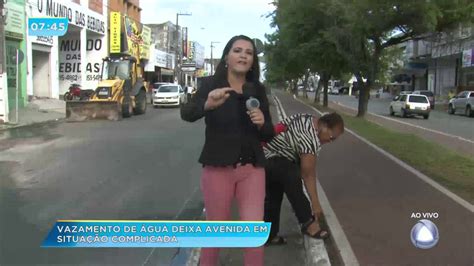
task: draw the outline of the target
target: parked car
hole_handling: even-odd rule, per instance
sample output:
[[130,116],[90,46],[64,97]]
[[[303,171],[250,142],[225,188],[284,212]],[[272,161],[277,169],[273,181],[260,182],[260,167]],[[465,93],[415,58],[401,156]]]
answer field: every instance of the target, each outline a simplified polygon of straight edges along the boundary
[[412,94],[406,94],[400,95],[395,97],[390,104],[389,112],[392,117],[395,113],[399,113],[403,117],[414,115],[421,115],[424,119],[428,119],[431,110],[429,100],[426,96],[422,95]]
[[413,91],[413,94],[426,95],[429,100],[431,109],[434,109],[435,105],[435,101],[434,94],[432,91],[426,90],[417,90]]
[[334,95],[339,95],[339,93],[340,87],[336,86],[331,86],[333,87],[328,88],[328,93]]
[[186,96],[184,91],[180,85],[172,84],[169,84],[165,85],[161,85],[157,90],[153,97],[153,105],[154,107],[163,106],[178,106],[181,104],[186,102]]
[[163,82],[157,82],[152,84],[151,100],[151,104],[153,104],[153,100],[154,96],[156,93],[159,87],[163,85],[170,85],[173,83]]
[[466,116],[474,117],[474,91],[463,91],[449,101],[448,109],[448,113],[451,114],[455,114],[456,111],[463,111]]

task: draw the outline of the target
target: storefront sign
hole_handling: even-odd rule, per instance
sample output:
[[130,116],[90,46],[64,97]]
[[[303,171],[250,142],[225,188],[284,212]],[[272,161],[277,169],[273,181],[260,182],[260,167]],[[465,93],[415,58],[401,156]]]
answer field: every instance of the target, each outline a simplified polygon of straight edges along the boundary
[[51,36],[36,36],[32,37],[32,42],[35,43],[51,46],[53,46],[53,37]]
[[183,31],[182,42],[183,57],[187,57],[188,55],[188,28],[186,27],[184,27],[182,33]]
[[202,68],[204,67],[205,55],[205,51],[204,47],[197,42],[194,42],[194,61],[196,64],[196,68]]
[[193,72],[197,69],[194,67],[183,67],[180,69],[184,72]]
[[110,53],[120,53],[121,49],[121,19],[120,12],[111,12],[110,15]]
[[465,67],[469,67],[474,66],[474,49],[470,49],[468,50],[464,50],[462,56],[462,66]]
[[[81,43],[77,35],[75,38],[61,38],[59,45],[59,80],[61,81],[80,82],[82,77],[81,74],[81,57],[80,50]],[[94,54],[100,54],[102,51],[102,38],[89,38],[85,43],[88,56],[86,71],[86,81],[98,81],[100,78],[101,56],[94,56]]]
[[143,25],[142,28],[142,32],[143,44],[141,50],[140,48],[141,55],[140,55],[142,59],[150,59],[150,54],[151,36],[151,29],[148,27]]
[[166,68],[167,66],[167,53],[159,50],[155,50],[155,66],[164,67]]
[[125,17],[124,22],[128,49],[127,47],[128,54],[141,57],[139,59],[149,59],[150,57],[151,30],[150,28],[145,26],[141,26],[135,21],[128,17]]
[[18,4],[11,1],[7,1],[6,6],[5,5],[7,14],[6,18],[5,35],[7,37],[18,39],[23,39],[24,34],[25,30],[25,24],[24,7]]
[[36,5],[36,11],[40,14],[44,16],[51,17],[63,17],[67,18],[69,23],[75,25],[79,27],[84,28],[103,35],[105,34],[105,26],[104,16],[90,10],[84,7],[73,2],[63,3],[63,1],[45,0],[37,0]]
[[189,46],[187,59],[189,59],[186,61],[190,62],[194,62],[194,46],[195,42],[191,42],[193,41],[189,42]]
[[195,63],[197,69],[198,68],[203,68],[204,66],[204,47],[197,42],[188,42],[190,43],[188,55],[187,62],[191,62]]
[[154,72],[155,70],[155,66],[158,67],[165,68],[174,69],[174,55],[165,52],[157,49],[152,49],[150,52],[150,59],[148,63],[147,63],[145,67],[145,71],[150,72]]
[[124,26],[125,24],[125,30],[127,42],[128,50],[127,48],[128,54],[135,56],[138,56],[138,52],[141,47],[143,43],[143,40],[138,26],[137,23],[130,18],[125,16],[124,20],[125,20]]

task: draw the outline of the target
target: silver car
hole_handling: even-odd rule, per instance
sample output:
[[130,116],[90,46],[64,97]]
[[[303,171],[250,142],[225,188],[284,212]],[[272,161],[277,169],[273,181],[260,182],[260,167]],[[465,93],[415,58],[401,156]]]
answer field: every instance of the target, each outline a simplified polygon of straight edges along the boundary
[[449,114],[453,114],[457,111],[461,111],[467,116],[474,117],[474,91],[463,91],[449,101],[448,110]]

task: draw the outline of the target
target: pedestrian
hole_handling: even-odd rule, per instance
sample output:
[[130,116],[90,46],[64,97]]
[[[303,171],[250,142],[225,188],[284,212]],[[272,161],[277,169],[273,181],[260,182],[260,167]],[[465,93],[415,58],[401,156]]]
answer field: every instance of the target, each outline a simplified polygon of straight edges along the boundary
[[[221,59],[213,76],[204,78],[190,102],[181,108],[181,116],[183,120],[193,122],[205,116],[206,125],[204,146],[199,161],[203,166],[201,182],[207,220],[223,221],[231,219],[231,203],[235,198],[239,209],[240,219],[244,221],[263,221],[265,189],[265,172],[264,167],[266,161],[260,141],[269,141],[274,135],[273,127],[269,111],[269,106],[264,87],[259,81],[260,75],[259,64],[255,45],[249,37],[241,35],[232,38],[225,47]],[[244,249],[244,265],[263,265],[263,247]],[[200,265],[217,265],[219,254],[219,248],[204,248],[201,254]],[[251,96],[259,100],[260,107],[247,110],[246,103]]]
[[191,86],[187,86],[187,91],[186,89],[187,97],[187,98],[188,103],[191,98],[194,90],[195,89]]
[[[267,244],[286,244],[284,237],[278,236],[280,220],[280,210],[284,193],[290,203],[301,226],[301,232],[314,238],[325,239],[330,236],[327,229],[321,229],[319,221],[323,218],[323,212],[318,198],[316,168],[317,158],[323,144],[334,142],[344,131],[344,121],[338,113],[325,114],[319,119],[309,114],[296,114],[285,119],[276,126],[285,128],[276,130],[282,132],[277,134],[264,148],[265,155],[268,160],[266,168],[265,222],[271,222],[271,230]],[[309,198],[304,194],[303,183]]]
[[452,99],[455,95],[454,91],[451,89],[448,94],[448,100]]

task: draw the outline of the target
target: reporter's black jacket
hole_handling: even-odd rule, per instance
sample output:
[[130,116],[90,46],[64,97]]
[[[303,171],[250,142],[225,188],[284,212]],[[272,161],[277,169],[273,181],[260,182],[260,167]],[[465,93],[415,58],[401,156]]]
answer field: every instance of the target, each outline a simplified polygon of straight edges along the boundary
[[[193,122],[205,116],[206,129],[205,132],[205,143],[199,161],[202,165],[223,166],[234,165],[242,160],[241,155],[252,155],[251,163],[257,166],[265,166],[265,158],[260,141],[268,142],[274,135],[274,131],[269,110],[269,106],[264,87],[261,85],[246,83],[243,89],[243,94],[239,94],[234,91],[230,92],[230,97],[220,106],[214,110],[204,111],[204,106],[208,96],[209,92],[217,88],[231,87],[227,81],[219,82],[213,77],[204,77],[202,82],[195,95],[191,98],[189,102],[181,106],[181,118],[186,121]],[[245,101],[249,98],[249,94],[260,101],[260,108],[264,114],[265,122],[260,130],[251,122],[250,118],[246,112]],[[244,162],[249,162],[244,158]]]

